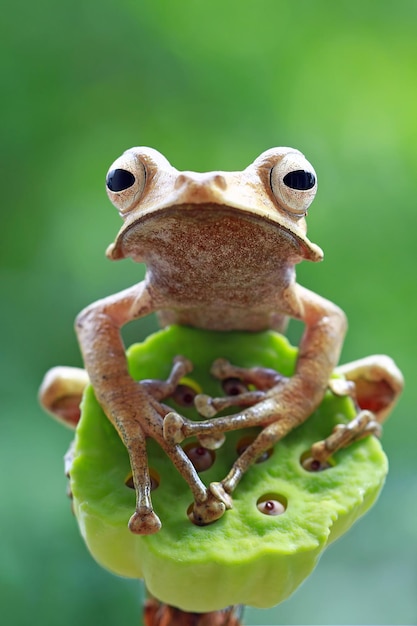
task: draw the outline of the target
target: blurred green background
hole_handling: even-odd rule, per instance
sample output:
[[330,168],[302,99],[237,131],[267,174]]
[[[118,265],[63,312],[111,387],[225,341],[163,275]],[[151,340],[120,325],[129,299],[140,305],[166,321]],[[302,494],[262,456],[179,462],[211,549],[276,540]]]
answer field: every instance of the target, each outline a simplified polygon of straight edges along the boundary
[[[350,326],[342,361],[378,352],[392,355],[406,375],[407,387],[401,403],[385,427],[383,442],[392,466],[385,490],[373,510],[325,554],[314,574],[290,600],[269,611],[247,610],[246,622],[252,624],[411,624],[417,621],[417,568],[416,387],[415,383],[417,219],[416,215],[417,127],[417,3],[413,0],[350,2],[260,0],[255,1],[61,0],[17,0],[3,4],[0,65],[2,86],[1,111],[2,193],[1,280],[1,552],[0,584],[2,624],[12,625],[41,624],[45,626],[139,624],[141,584],[119,579],[100,569],[87,554],[66,500],[61,460],[72,434],[48,418],[37,405],[36,392],[44,372],[55,364],[80,365],[80,357],[73,331],[73,319],[82,306],[139,281],[144,269],[130,262],[110,263],[103,255],[121,223],[105,196],[103,180],[109,164],[127,147],[146,144],[161,150],[178,169],[241,169],[268,147],[287,144],[301,149],[313,163],[319,175],[319,194],[309,213],[309,237],[325,249],[325,262],[299,266],[298,281],[339,304],[349,316]],[[124,335],[128,343],[142,338],[156,325],[153,320],[133,324]]]

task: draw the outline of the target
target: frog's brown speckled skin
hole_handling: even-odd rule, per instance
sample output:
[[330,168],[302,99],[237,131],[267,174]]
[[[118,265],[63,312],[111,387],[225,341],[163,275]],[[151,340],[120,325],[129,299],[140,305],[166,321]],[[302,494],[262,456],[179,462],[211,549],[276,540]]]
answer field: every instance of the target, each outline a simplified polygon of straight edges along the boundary
[[[289,148],[275,148],[263,153],[243,172],[180,173],[157,151],[147,148],[134,148],[124,153],[110,169],[108,194],[125,221],[116,239],[107,251],[108,258],[115,260],[129,257],[148,266],[145,280],[129,289],[94,303],[81,312],[77,319],[76,327],[86,369],[100,404],[118,431],[129,453],[137,496],[137,508],[129,523],[131,531],[144,534],[158,531],[161,523],[152,508],[145,445],[146,436],[156,439],[188,482],[195,498],[194,517],[201,523],[208,523],[218,518],[231,503],[229,495],[246,469],[262,451],[307,419],[321,401],[339,357],[346,329],[346,320],[342,311],[329,301],[297,284],[295,278],[295,265],[303,260],[318,261],[322,259],[322,250],[307,239],[305,216],[316,191],[315,172],[299,151]],[[289,316],[305,323],[295,374],[274,384],[263,400],[226,419],[224,430],[216,419],[204,422],[202,436],[251,424],[264,425],[260,435],[225,481],[206,489],[179,444],[184,435],[185,420],[171,412],[163,422],[168,410],[145,386],[129,377],[120,330],[123,324],[157,311],[162,325],[184,324],[206,329],[260,331],[268,328],[283,331]],[[311,184],[302,189],[285,186],[285,174],[301,170],[309,173]],[[115,170],[129,173],[128,186],[111,183]],[[396,370],[394,379],[401,380]]]

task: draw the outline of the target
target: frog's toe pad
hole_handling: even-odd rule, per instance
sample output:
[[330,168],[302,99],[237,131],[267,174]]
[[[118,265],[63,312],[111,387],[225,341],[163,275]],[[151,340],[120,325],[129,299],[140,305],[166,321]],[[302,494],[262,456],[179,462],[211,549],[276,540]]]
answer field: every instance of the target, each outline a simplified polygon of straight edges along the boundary
[[177,413],[173,411],[166,414],[164,418],[163,427],[163,434],[166,441],[171,444],[179,444],[185,439],[186,435],[184,431],[185,421],[183,417]]
[[212,523],[222,517],[226,509],[224,502],[220,501],[215,495],[208,491],[207,499],[201,503],[194,503],[190,516],[191,521],[198,526],[203,526]]
[[220,482],[211,482],[209,488],[211,493],[220,501],[224,503],[227,510],[233,508],[232,497],[226,491],[222,483]]
[[194,402],[196,409],[200,415],[206,418],[210,418],[215,416],[217,412],[216,408],[213,405],[212,398],[205,394],[199,394],[195,397]]
[[128,524],[129,529],[132,533],[142,535],[146,535],[153,534],[159,531],[161,527],[161,523],[159,518],[154,511],[149,509],[142,510],[137,510],[131,517]]

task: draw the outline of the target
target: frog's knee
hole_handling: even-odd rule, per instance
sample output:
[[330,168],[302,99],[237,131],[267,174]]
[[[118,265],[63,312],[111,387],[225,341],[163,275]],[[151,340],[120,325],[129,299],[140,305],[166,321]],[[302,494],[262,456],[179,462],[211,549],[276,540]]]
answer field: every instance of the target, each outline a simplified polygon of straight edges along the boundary
[[53,368],[47,372],[42,382],[39,392],[39,399],[40,403],[45,410],[59,420],[74,429],[79,421],[80,413],[80,403],[85,389],[89,382],[88,375],[84,369],[71,367],[58,366]]

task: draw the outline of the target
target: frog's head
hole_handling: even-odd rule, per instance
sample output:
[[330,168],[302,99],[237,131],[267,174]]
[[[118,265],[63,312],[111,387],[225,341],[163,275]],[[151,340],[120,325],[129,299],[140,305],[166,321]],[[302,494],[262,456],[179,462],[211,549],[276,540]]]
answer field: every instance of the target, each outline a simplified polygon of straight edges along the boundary
[[187,171],[181,172],[171,166],[165,157],[156,150],[142,147],[129,149],[114,162],[108,172],[106,181],[109,198],[119,211],[124,223],[114,243],[108,247],[107,256],[113,260],[130,257],[138,261],[143,261],[142,249],[145,233],[151,230],[158,219],[158,229],[161,230],[161,219],[174,215],[184,225],[187,219],[195,223],[209,216],[220,224],[222,215],[233,216],[234,220],[243,224],[250,220],[284,236],[296,262],[305,259],[318,262],[323,256],[322,250],[307,238],[305,215],[317,191],[317,178],[313,167],[298,150],[286,147],[274,148],[263,153],[249,166],[241,172],[219,172],[199,173]]

